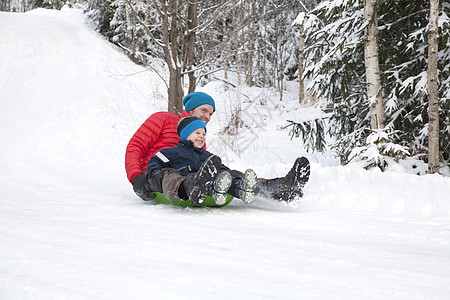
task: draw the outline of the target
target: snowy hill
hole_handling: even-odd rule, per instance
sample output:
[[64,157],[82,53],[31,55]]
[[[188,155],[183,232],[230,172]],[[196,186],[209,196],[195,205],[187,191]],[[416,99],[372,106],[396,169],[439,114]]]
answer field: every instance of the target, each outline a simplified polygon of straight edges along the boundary
[[[224,91],[222,83],[213,82],[200,89],[211,94],[217,101],[217,112],[208,128],[207,149],[221,155],[229,167],[242,170],[250,166],[262,177],[284,176],[297,156],[307,155],[312,163],[312,173],[302,201],[289,206],[259,197],[251,206],[235,201],[223,209],[183,209],[146,203],[137,198],[126,178],[124,167],[124,151],[130,137],[150,113],[166,109],[166,87],[156,74],[131,63],[126,56],[96,33],[79,10],[48,11],[39,9],[25,14],[0,13],[0,299],[361,299],[448,299],[450,290],[450,178],[437,175],[418,176],[399,172],[366,171],[348,166],[342,167],[329,155],[306,154],[299,139],[290,140],[287,130],[281,129],[286,119],[305,118],[316,112],[311,108],[297,108],[294,91],[287,90],[285,100],[281,104],[273,92],[256,88],[241,88]],[[238,136],[225,141],[220,133],[238,104],[237,95],[264,100],[267,104],[242,103],[245,125]]]

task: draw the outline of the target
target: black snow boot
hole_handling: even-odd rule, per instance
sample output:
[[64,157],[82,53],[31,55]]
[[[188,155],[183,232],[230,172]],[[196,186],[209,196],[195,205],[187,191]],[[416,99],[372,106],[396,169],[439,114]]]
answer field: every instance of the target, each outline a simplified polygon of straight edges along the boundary
[[259,187],[262,194],[267,194],[276,200],[285,201],[289,202],[299,197],[303,197],[303,188],[309,179],[310,173],[310,165],[308,159],[305,157],[301,157],[296,159],[294,165],[285,177],[270,179],[260,182]]
[[214,155],[207,158],[200,168],[196,173],[197,174],[187,176],[183,182],[183,186],[189,198],[194,205],[202,204],[206,196],[212,191],[214,187],[214,183],[219,173],[221,165],[221,160],[219,156]]
[[301,157],[296,159],[293,167],[286,177],[289,188],[289,192],[288,201],[292,201],[296,198],[303,196],[303,189],[306,183],[308,182],[310,174],[310,163],[306,157]]

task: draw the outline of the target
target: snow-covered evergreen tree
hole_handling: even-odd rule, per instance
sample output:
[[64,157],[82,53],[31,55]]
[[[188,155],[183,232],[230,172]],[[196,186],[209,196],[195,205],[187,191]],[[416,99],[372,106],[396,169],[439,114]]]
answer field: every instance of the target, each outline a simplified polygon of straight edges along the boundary
[[[353,149],[357,147],[370,147],[370,142],[378,139],[368,137],[373,134],[380,135],[371,131],[369,109],[365,83],[363,32],[367,25],[363,20],[364,2],[356,0],[337,1],[324,1],[309,14],[304,24],[306,41],[305,58],[305,72],[310,81],[310,86],[318,96],[326,101],[322,109],[328,113],[327,118],[322,120],[322,128],[327,128],[326,133],[336,141],[332,146],[342,158],[343,163],[348,162]],[[386,142],[407,150],[410,155],[426,160],[428,134],[427,69],[427,32],[429,16],[429,4],[427,0],[415,1],[400,0],[396,1],[378,2],[378,40],[381,82],[381,95],[384,100],[386,119],[386,131],[396,134],[385,134]],[[450,4],[443,2],[441,7],[438,25],[439,31],[438,73],[440,108],[440,153],[441,161],[448,162],[450,157],[449,137],[450,129],[449,119],[450,91],[450,47],[449,16]],[[390,153],[397,160],[401,159],[406,153],[401,151],[402,155]],[[323,140],[324,131],[315,136]]]

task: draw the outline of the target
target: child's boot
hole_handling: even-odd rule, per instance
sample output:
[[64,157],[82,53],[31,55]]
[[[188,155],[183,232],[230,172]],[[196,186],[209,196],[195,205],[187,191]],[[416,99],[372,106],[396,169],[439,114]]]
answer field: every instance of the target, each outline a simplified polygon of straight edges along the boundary
[[187,176],[183,183],[183,185],[189,198],[193,204],[200,204],[204,201],[206,196],[211,189],[218,174],[220,170],[221,161],[220,157],[214,155],[207,158],[195,175],[191,176]]
[[232,182],[232,178],[229,172],[227,171],[222,171],[218,176],[216,180],[214,185],[214,189],[212,193],[212,196],[214,200],[217,205],[222,205],[226,203],[227,197],[227,192]]
[[243,178],[239,179],[235,184],[235,189],[238,196],[243,201],[248,204],[254,201],[255,197],[256,189],[258,181],[257,178],[256,173],[251,169],[249,169],[245,171]]

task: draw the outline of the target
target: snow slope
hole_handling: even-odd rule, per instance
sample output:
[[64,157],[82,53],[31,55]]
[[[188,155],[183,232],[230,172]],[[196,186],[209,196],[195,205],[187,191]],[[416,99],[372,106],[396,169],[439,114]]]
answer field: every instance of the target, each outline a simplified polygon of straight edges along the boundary
[[[0,299],[232,299],[449,299],[450,288],[450,178],[437,175],[417,176],[400,172],[383,173],[339,166],[331,156],[304,153],[300,140],[290,140],[287,130],[281,129],[286,119],[307,118],[316,112],[311,107],[297,108],[294,89],[288,90],[282,103],[272,91],[245,87],[225,91],[221,82],[213,82],[202,88],[217,100],[217,112],[208,128],[208,149],[219,154],[230,167],[242,170],[247,167],[254,168],[261,177],[284,176],[297,155],[307,155],[312,163],[312,174],[301,202],[286,206],[261,197],[249,206],[235,200],[224,209],[183,209],[146,203],[135,196],[126,178],[123,164],[125,148],[130,137],[149,114],[166,108],[165,85],[156,74],[133,64],[118,50],[93,31],[80,11],[65,8],[60,11],[37,10],[24,14],[0,13]],[[245,102],[241,104],[246,127],[241,128],[238,136],[224,141],[220,132],[239,103],[236,99],[259,99],[267,104],[263,106]]]

